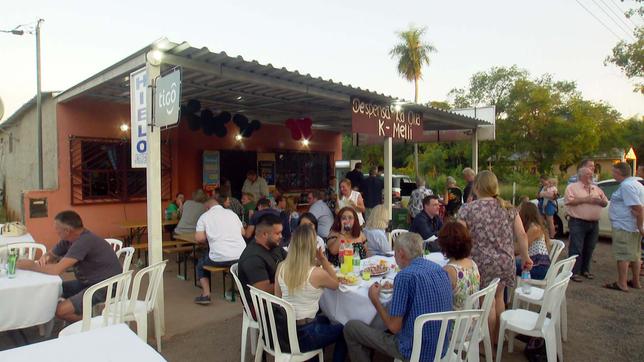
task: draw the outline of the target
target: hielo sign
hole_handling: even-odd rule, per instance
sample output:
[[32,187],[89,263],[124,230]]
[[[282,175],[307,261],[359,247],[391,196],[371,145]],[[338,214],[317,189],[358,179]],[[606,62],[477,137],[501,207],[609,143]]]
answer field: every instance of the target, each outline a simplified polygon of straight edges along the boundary
[[155,125],[161,127],[175,125],[179,119],[179,114],[181,94],[181,71],[179,67],[173,71],[159,78],[156,83],[155,96],[155,111]]
[[130,94],[131,116],[131,168],[146,168],[147,164],[147,125],[148,117],[146,109],[146,96],[148,81],[147,73],[144,67],[130,74]]
[[355,97],[351,97],[352,125],[352,132],[412,141],[421,139],[423,134],[423,113],[410,110],[407,110],[403,107],[398,110],[394,105],[387,105],[374,102],[369,100],[365,100]]

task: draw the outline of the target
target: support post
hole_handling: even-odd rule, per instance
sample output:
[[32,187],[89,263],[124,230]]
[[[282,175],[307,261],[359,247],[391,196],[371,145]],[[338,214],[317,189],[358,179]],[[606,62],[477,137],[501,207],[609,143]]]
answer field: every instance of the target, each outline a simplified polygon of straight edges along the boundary
[[478,163],[479,152],[478,145],[479,147],[478,140],[478,129],[476,128],[472,130],[472,169],[476,172],[474,173],[478,173],[478,167],[479,161]]
[[[161,157],[160,152],[161,128],[153,126],[155,122],[154,109],[154,88],[157,77],[160,75],[160,65],[154,65],[147,61],[146,66],[148,81],[148,87],[146,95],[147,133],[147,164],[146,173],[147,195],[147,224],[149,263],[152,264],[162,261],[162,222],[161,187]],[[162,335],[165,331],[163,282],[159,288],[158,304],[155,313],[160,313],[160,320]]]
[[43,21],[42,19],[38,19],[35,27],[36,49],[36,63],[37,93],[36,97],[37,119],[37,148],[38,170],[38,187],[41,191],[44,187],[43,166],[43,155],[42,132],[42,103],[41,80],[40,32],[40,26]]
[[418,144],[416,143],[414,143],[414,166],[416,179],[418,178],[420,174],[419,169],[418,147]]
[[391,221],[392,218],[392,146],[393,142],[391,137],[386,137],[384,144],[384,205],[388,213],[388,216]]

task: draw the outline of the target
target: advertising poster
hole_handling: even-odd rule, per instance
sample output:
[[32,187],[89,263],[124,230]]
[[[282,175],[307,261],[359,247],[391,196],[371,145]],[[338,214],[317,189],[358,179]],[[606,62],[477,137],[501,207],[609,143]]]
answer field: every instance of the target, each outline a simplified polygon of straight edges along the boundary
[[203,188],[210,193],[218,187],[220,183],[220,156],[219,151],[203,151]]
[[275,185],[275,161],[258,161],[258,175],[264,178],[268,185]]

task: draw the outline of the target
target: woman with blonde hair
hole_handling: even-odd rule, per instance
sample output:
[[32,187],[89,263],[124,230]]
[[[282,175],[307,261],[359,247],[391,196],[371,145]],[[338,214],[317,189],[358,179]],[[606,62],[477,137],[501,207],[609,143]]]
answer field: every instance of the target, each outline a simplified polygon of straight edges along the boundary
[[367,220],[363,231],[367,239],[367,246],[371,255],[385,255],[392,251],[386,232],[389,222],[388,210],[381,204],[373,208]]
[[[347,353],[347,347],[343,337],[343,326],[339,324],[331,324],[328,318],[317,314],[319,307],[319,300],[325,288],[335,290],[340,286],[333,265],[328,261],[322,249],[316,248],[316,232],[312,226],[304,224],[299,226],[293,233],[287,258],[279,264],[276,272],[275,295],[290,303],[295,312],[298,340],[301,352],[306,352],[321,348],[336,343],[334,351],[333,362],[344,361]],[[322,266],[316,266],[316,262]]]
[[493,311],[490,315],[489,322],[492,341],[497,341],[498,331],[498,318],[505,309],[505,305],[503,296],[505,287],[514,287],[516,279],[515,274],[515,258],[514,242],[516,237],[518,243],[520,256],[523,262],[523,269],[531,269],[533,263],[528,254],[528,247],[527,236],[522,222],[516,209],[512,205],[500,198],[498,180],[494,173],[486,170],[480,172],[476,177],[473,189],[477,199],[462,206],[458,214],[458,220],[468,227],[473,241],[472,258],[478,267],[481,279],[481,288],[485,288],[494,278],[501,278],[496,291]]

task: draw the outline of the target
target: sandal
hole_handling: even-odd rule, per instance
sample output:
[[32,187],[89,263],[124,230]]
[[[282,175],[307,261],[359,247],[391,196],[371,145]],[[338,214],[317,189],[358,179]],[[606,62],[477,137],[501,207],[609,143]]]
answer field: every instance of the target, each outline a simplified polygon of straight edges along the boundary
[[590,280],[594,279],[594,275],[592,273],[588,272],[584,272],[582,275],[586,278]]
[[630,288],[639,289],[641,289],[641,286],[639,287],[634,286],[633,281],[634,280],[629,280],[628,279],[627,284]]
[[621,291],[622,292],[628,292],[628,290],[623,289],[616,283],[618,282],[614,282],[612,283],[606,284],[605,283],[604,288]]
[[581,283],[583,281],[579,275],[576,274],[572,276],[571,277],[570,279],[575,282]]

